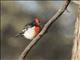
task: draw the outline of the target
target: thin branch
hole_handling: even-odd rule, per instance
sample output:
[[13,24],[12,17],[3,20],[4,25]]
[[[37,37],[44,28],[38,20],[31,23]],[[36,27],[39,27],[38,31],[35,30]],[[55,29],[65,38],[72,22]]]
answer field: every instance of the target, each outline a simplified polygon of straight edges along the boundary
[[21,54],[19,58],[19,60],[24,60],[25,58],[28,54],[31,49],[37,42],[37,40],[38,42],[43,35],[44,35],[47,30],[51,25],[53,23],[59,18],[66,9],[69,4],[71,0],[66,0],[65,5],[63,5],[63,7],[59,9],[57,13],[45,24],[41,32],[34,38],[24,50]]

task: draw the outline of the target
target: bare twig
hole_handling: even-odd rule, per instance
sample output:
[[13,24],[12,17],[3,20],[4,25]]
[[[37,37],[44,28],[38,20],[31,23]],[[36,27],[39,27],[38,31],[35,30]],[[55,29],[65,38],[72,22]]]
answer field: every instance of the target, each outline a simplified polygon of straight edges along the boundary
[[37,44],[37,40],[38,42],[40,38],[44,35],[46,31],[51,25],[53,23],[58,19],[56,18],[59,18],[66,9],[69,4],[71,0],[66,0],[65,5],[63,5],[63,7],[59,9],[57,13],[45,24],[41,32],[34,38],[24,50],[21,54],[19,58],[19,60],[24,60],[25,59],[25,55],[26,57],[28,53],[35,44],[36,42]]

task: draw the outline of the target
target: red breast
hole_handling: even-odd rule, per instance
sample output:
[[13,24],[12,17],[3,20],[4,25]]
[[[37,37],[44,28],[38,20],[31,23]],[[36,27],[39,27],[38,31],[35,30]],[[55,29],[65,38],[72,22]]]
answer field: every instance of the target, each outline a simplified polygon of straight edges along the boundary
[[41,27],[39,26],[35,26],[35,29],[36,35],[41,31]]

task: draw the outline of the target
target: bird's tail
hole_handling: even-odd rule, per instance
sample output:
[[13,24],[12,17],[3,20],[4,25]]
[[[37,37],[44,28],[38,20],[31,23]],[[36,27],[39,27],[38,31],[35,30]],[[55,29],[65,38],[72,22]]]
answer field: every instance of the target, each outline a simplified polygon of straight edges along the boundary
[[25,32],[21,32],[17,34],[16,37],[21,36],[23,36],[21,35]]

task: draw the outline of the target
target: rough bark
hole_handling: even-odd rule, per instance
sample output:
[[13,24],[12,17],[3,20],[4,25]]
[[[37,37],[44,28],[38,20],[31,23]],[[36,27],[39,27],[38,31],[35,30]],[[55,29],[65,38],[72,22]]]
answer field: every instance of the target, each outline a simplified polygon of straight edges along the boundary
[[75,37],[73,41],[73,47],[72,52],[72,56],[71,60],[80,60],[80,5],[77,6],[79,6],[78,10],[78,14],[75,24],[75,33],[74,31]]

